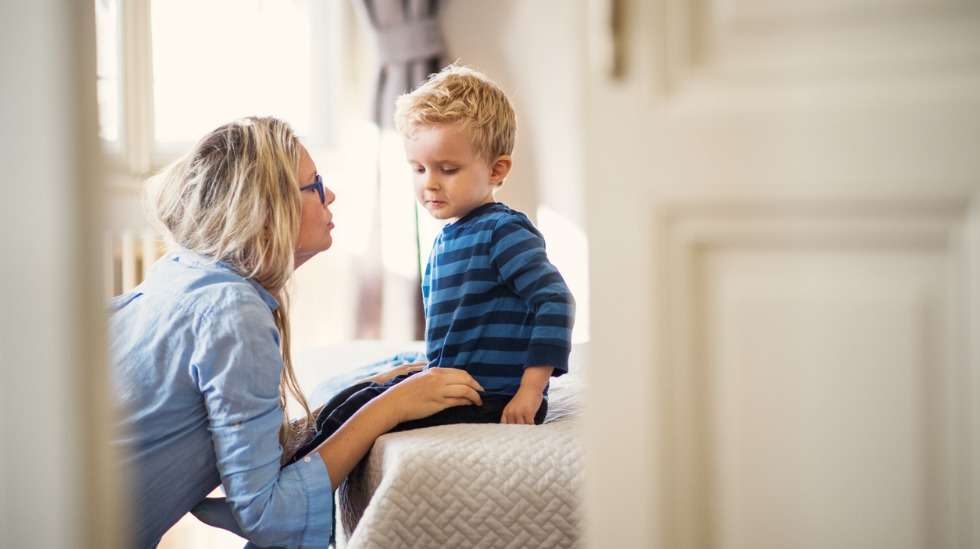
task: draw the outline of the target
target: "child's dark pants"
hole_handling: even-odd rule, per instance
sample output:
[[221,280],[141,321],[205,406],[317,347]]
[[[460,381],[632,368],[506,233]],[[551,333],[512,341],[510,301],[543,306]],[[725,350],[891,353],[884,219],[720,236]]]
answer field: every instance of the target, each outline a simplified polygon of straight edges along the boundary
[[[395,378],[384,384],[364,382],[348,387],[336,395],[321,409],[316,418],[316,432],[313,438],[300,447],[287,464],[293,463],[318,447],[362,407],[394,385],[417,372],[413,372]],[[442,425],[462,423],[499,423],[504,409],[510,400],[510,396],[487,395],[482,397],[483,406],[463,405],[451,407],[427,417],[401,423],[394,428],[393,432]],[[534,422],[539,425],[543,422],[547,413],[547,400],[543,399],[541,405],[534,418]]]

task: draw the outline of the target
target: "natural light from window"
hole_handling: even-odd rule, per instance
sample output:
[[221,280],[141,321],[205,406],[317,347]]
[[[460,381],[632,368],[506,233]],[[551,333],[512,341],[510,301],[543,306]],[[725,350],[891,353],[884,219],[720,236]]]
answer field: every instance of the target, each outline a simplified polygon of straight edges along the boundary
[[107,142],[117,142],[119,137],[119,6],[116,0],[96,0],[95,8],[97,35],[97,83],[100,137]]
[[537,211],[539,229],[545,235],[547,243],[547,253],[550,261],[558,268],[575,298],[576,304],[575,323],[572,336],[573,343],[581,343],[588,342],[590,338],[590,302],[588,264],[588,239],[584,230],[574,222],[554,209],[542,205]]
[[271,115],[288,121],[299,135],[308,135],[310,131],[312,89],[311,75],[310,19],[306,0],[153,0],[151,10],[155,141],[159,143],[180,143],[193,142],[222,123],[247,115]]

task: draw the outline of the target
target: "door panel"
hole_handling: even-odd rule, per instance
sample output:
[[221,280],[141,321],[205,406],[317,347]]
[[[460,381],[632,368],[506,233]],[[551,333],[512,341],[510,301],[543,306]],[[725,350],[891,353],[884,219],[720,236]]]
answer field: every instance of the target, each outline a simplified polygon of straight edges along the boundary
[[624,2],[625,78],[590,75],[588,109],[590,274],[592,282],[592,357],[602,357],[591,371],[587,458],[592,471],[586,487],[589,546],[696,548],[840,547],[978,547],[980,346],[973,334],[980,333],[978,195],[980,183],[980,15],[974,2],[905,0],[809,2],[664,0]]
[[846,547],[937,547],[926,541],[926,531],[938,517],[929,514],[941,501],[928,501],[943,486],[933,449],[941,446],[934,407],[944,372],[939,334],[943,334],[944,257],[931,251],[724,250],[704,256],[701,269],[705,332],[701,333],[710,456],[707,474],[711,487],[713,536],[721,548],[751,548],[772,545],[801,548]]

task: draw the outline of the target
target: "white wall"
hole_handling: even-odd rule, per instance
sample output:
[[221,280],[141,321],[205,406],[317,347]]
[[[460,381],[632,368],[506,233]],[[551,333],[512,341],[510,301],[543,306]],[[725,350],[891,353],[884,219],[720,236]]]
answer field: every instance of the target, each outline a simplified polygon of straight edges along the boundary
[[483,71],[504,89],[515,107],[518,123],[513,172],[496,198],[530,216],[546,236],[549,257],[563,274],[577,300],[575,339],[579,342],[587,341],[590,328],[590,305],[585,201],[587,152],[585,115],[587,67],[586,14],[587,2],[583,0],[510,0],[487,2],[476,0],[454,0],[444,3],[440,22],[446,38],[449,58]]
[[444,4],[440,22],[447,41],[449,58],[483,71],[505,89],[514,105],[518,118],[518,131],[513,172],[499,195],[500,200],[526,212],[533,218],[539,205],[548,205],[577,222],[584,220],[584,101],[585,77],[584,2],[577,0],[505,1],[453,0]]

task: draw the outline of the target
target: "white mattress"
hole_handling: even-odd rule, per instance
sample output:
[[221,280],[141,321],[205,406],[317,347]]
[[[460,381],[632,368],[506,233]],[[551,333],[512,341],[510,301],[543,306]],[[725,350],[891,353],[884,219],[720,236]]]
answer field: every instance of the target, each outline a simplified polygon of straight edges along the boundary
[[443,549],[459,547],[476,548],[575,547],[578,539],[579,491],[582,480],[582,451],[576,434],[578,401],[581,385],[576,375],[567,375],[553,380],[547,421],[541,426],[503,425],[450,425],[384,435],[378,439],[369,455],[340,488],[338,494],[340,521],[337,531],[338,545],[349,549],[409,547]]

